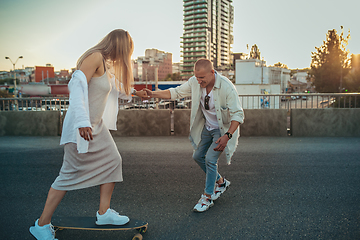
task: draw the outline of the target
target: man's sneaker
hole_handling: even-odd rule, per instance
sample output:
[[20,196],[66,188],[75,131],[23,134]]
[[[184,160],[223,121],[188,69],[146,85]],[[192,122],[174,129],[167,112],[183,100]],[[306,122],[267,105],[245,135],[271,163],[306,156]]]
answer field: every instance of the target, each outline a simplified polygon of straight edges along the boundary
[[130,219],[126,216],[119,215],[119,213],[118,213],[112,209],[109,208],[105,213],[106,214],[101,215],[97,212],[96,214],[97,218],[96,224],[99,225],[123,225],[129,222]]
[[224,193],[227,188],[230,185],[230,181],[229,181],[224,178],[224,182],[221,184],[216,184],[215,190],[211,197],[212,200],[216,200],[220,197],[222,193]]
[[203,212],[207,210],[214,205],[214,204],[211,198],[210,198],[203,194],[198,202],[195,206],[193,210],[196,212]]
[[38,240],[58,240],[56,239],[55,238],[55,232],[54,227],[50,224],[52,223],[43,226],[39,226],[38,224],[38,220],[40,219],[37,219],[35,223],[35,226],[30,227],[29,232]]

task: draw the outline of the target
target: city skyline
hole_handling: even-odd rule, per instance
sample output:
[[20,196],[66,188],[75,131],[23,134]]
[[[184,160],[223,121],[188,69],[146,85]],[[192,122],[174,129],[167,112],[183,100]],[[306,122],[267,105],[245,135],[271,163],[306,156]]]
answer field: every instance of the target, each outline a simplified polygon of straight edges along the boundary
[[[183,1],[178,0],[170,2],[165,0],[141,1],[127,1],[105,0],[100,2],[95,0],[83,0],[73,1],[67,0],[56,2],[41,0],[30,1],[20,0],[16,1],[0,0],[0,29],[2,37],[0,41],[0,70],[9,71],[13,67],[11,62],[4,57],[9,56],[15,62],[18,56],[25,57],[17,62],[16,68],[40,66],[44,66],[48,63],[52,64],[56,70],[75,68],[76,61],[83,52],[94,45],[109,32],[116,28],[122,28],[129,31],[135,42],[135,49],[132,59],[145,55],[145,50],[153,48],[173,54],[173,62],[180,62],[181,40],[183,33]],[[311,60],[311,53],[325,41],[328,30],[335,29],[340,32],[340,26],[344,27],[345,35],[349,28],[351,37],[348,47],[350,53],[360,54],[360,29],[355,18],[360,5],[357,0],[343,0],[340,5],[338,1],[304,0],[300,4],[283,0],[268,1],[262,0],[257,2],[234,0],[232,4],[235,11],[233,52],[243,52],[248,53],[252,45],[257,44],[261,53],[268,65],[272,65],[278,62],[284,63],[290,68],[305,68],[310,66]],[[245,48],[248,43],[249,49]]]

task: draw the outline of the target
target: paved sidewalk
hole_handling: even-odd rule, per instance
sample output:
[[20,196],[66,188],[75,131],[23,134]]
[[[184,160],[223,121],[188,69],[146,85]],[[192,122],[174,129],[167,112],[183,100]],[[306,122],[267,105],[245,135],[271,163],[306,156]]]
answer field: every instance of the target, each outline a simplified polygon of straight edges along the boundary
[[[118,147],[123,159],[124,182],[116,185],[112,202],[112,208],[132,218],[149,222],[148,232],[144,234],[144,240],[175,239],[312,239],[360,239],[360,138],[336,138],[254,137],[240,138],[240,143],[231,165],[227,166],[223,155],[220,160],[220,173],[231,181],[231,186],[209,211],[202,213],[191,212],[204,189],[204,175],[192,159],[192,149],[187,137],[141,137],[115,138]],[[58,173],[62,162],[63,148],[58,145],[60,137],[0,137],[0,203],[2,207],[0,222],[0,239],[33,239],[28,229],[40,215],[45,202],[48,189]],[[55,213],[56,216],[95,216],[98,207],[99,187],[68,192]],[[136,231],[94,231],[64,230],[57,232],[57,238],[61,240],[86,239],[131,239]]]

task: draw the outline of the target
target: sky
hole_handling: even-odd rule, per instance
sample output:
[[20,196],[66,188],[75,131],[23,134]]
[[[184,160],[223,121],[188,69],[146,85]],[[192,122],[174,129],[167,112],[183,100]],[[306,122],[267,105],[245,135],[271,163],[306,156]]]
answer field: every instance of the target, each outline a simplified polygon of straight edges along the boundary
[[[135,48],[132,58],[144,56],[146,49],[154,48],[173,54],[173,62],[181,62],[181,37],[183,33],[183,1],[177,0],[65,0],[58,1],[40,0],[0,0],[0,70],[9,71],[14,67],[6,57],[10,57],[14,63],[19,56],[24,56],[16,64],[16,68],[40,66],[44,66],[49,63],[53,65],[56,71],[73,68],[81,54],[96,44],[108,33],[114,29],[121,28],[129,31],[135,42]],[[231,51],[248,53],[252,45],[257,45],[267,65],[272,65],[278,62],[285,64],[292,69],[309,67],[311,62],[311,53],[325,41],[328,30],[335,29],[339,34],[341,30],[340,26],[344,26],[345,34],[350,30],[351,38],[347,47],[352,54],[360,54],[360,26],[358,17],[360,6],[360,0],[304,0],[300,1],[286,0],[232,0],[235,11],[234,24],[234,43]]]

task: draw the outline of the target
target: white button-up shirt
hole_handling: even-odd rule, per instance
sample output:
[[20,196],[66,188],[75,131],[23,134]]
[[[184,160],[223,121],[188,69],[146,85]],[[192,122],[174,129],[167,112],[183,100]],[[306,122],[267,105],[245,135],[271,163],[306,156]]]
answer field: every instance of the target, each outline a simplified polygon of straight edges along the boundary
[[[84,127],[91,127],[89,112],[88,89],[88,85],[86,75],[80,70],[76,70],[73,74],[68,86],[70,94],[69,99],[69,107],[67,111],[63,125],[60,142],[60,146],[71,142],[77,144],[77,149],[79,153],[84,153],[88,152],[88,146],[89,142],[83,139],[80,135],[78,129]],[[110,79],[112,87],[108,97],[102,118],[106,127],[111,130],[116,130],[116,124],[118,112],[118,98],[125,99],[130,101],[132,97],[118,91],[115,84],[115,79],[114,77]]]
[[[217,120],[221,135],[224,135],[230,127],[231,121],[238,121],[241,125],[244,121],[244,114],[237,91],[232,82],[225,77],[217,73],[215,83],[213,89],[212,88]],[[202,93],[202,89],[195,76],[193,76],[186,82],[178,87],[169,89],[171,94],[171,99],[173,100],[191,96],[192,100],[191,106],[190,127],[190,140],[195,150],[196,149],[201,139],[201,133],[205,124],[205,118],[200,106],[200,101]],[[225,152],[228,164],[231,164],[231,158],[238,144],[239,130],[238,128],[233,134],[233,138],[229,140],[225,149]]]

